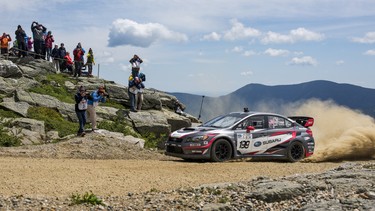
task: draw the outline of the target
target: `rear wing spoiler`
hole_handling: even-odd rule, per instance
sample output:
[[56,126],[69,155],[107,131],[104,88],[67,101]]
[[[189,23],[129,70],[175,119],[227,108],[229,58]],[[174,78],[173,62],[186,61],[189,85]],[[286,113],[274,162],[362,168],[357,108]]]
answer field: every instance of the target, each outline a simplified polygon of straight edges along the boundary
[[291,117],[287,117],[295,121],[303,126],[307,128],[313,126],[314,122],[314,118],[305,116],[289,116]]

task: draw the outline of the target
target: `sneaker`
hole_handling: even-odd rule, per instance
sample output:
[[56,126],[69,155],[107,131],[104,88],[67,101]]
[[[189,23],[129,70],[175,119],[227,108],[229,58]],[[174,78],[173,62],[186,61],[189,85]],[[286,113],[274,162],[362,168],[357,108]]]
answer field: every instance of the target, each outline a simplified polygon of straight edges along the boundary
[[129,111],[134,112],[138,112],[136,109],[132,109]]
[[81,137],[83,137],[87,134],[84,132],[83,132],[81,133]]

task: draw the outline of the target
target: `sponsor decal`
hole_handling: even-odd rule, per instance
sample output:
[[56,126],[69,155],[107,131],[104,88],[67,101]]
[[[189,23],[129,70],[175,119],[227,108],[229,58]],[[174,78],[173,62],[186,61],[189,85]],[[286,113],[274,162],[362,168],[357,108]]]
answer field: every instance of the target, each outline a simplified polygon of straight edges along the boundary
[[275,138],[277,139],[266,140],[268,141],[263,141],[263,145],[272,144],[270,143],[280,142],[281,140],[281,138]]
[[258,147],[262,145],[262,142],[258,141],[253,144],[255,145],[253,146]]
[[201,146],[201,144],[199,143],[191,143],[190,146]]
[[252,135],[253,134],[245,133],[238,133],[237,136],[238,139],[251,139]]

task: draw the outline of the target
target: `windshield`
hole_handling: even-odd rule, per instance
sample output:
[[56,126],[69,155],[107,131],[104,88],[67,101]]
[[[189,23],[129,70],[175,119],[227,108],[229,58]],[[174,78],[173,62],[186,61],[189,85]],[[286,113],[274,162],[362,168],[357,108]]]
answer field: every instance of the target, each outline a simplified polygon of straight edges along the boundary
[[220,116],[219,116],[211,120],[210,120],[202,125],[204,127],[210,127],[221,128],[225,128],[231,126],[246,116],[248,116],[245,114],[237,113],[234,113],[226,115]]

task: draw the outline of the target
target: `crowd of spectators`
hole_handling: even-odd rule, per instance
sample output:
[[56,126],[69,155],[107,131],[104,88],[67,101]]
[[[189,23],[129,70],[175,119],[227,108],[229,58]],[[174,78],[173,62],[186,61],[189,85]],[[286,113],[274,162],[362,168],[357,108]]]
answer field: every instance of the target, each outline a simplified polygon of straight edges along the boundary
[[43,59],[52,62],[57,72],[64,72],[76,77],[84,75],[82,71],[88,68],[87,75],[88,77],[92,77],[92,68],[95,64],[93,51],[90,47],[87,57],[87,61],[85,64],[85,54],[86,52],[79,42],[73,52],[73,60],[70,55],[70,52],[65,49],[64,43],[60,43],[60,47],[56,44],[54,45],[55,40],[52,31],[47,31],[47,27],[40,23],[33,21],[31,24],[31,29],[32,37],[27,35],[27,34],[20,24],[15,32],[15,39],[12,44],[14,45],[11,48],[11,43],[12,39],[10,34],[4,32],[0,38],[1,46],[1,55],[6,57],[10,56],[8,55],[22,57],[31,56],[37,59]]

